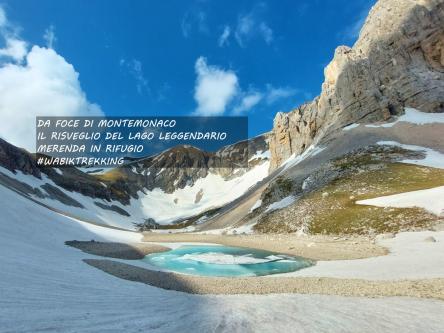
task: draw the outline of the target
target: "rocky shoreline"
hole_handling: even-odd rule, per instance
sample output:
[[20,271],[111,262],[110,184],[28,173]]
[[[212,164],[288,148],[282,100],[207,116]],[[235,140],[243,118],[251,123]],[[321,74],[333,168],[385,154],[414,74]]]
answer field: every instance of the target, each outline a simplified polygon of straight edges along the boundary
[[153,244],[133,243],[125,244],[127,243],[107,242],[101,242],[92,240],[90,241],[80,241],[74,240],[72,241],[66,241],[65,244],[78,249],[86,253],[99,256],[119,259],[134,260],[142,259],[147,255],[153,253],[166,251],[170,249],[163,246]]
[[[87,264],[106,273],[125,280],[143,283],[158,288],[194,294],[234,295],[239,294],[280,294],[287,293],[371,297],[387,297],[398,296],[439,299],[444,301],[444,279],[439,277],[419,277],[405,278],[401,276],[393,279],[373,279],[349,277],[305,276],[276,275],[245,277],[212,277],[188,275],[171,272],[152,270],[139,265],[108,259],[87,258],[82,260]],[[215,243],[230,246],[248,247],[327,261],[346,260],[384,256],[389,251],[371,239],[363,237],[350,237],[275,235],[235,235],[181,234],[161,234],[145,232],[143,241],[151,243],[136,243],[132,244],[89,241],[72,241],[65,244],[82,250],[83,252],[100,256],[121,259],[140,259],[150,253],[165,251],[175,243]]]
[[267,294],[288,293],[372,297],[404,296],[409,297],[444,299],[444,279],[403,280],[399,281],[371,281],[359,279],[349,279],[297,277],[253,277],[237,278],[207,277],[186,275],[167,272],[155,271],[107,259],[83,259],[85,263],[102,271],[122,279],[146,284],[163,289],[195,294]]
[[362,236],[345,236],[341,237],[318,235],[313,235],[299,236],[283,234],[263,234],[241,235],[224,235],[185,233],[167,234],[163,234],[152,232],[144,232],[143,242],[182,242],[205,243],[214,243],[229,246],[254,248],[274,252],[307,258],[313,260],[345,260],[360,259],[384,255],[388,253],[387,249],[381,246],[376,244],[372,238]]

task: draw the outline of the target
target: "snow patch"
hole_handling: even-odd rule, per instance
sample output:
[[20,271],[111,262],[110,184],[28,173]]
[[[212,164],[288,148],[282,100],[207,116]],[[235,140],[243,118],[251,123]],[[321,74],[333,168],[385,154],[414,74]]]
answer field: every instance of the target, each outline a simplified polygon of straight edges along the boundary
[[397,146],[407,150],[420,151],[425,152],[426,156],[424,159],[414,160],[416,159],[406,159],[399,162],[405,163],[437,168],[444,169],[444,154],[441,153],[429,148],[419,146],[402,144],[394,141],[380,141],[376,144],[382,145],[386,145]]
[[444,113],[430,113],[422,112],[416,109],[407,107],[406,106],[404,115],[399,116],[394,122],[386,123],[377,125],[375,124],[369,124],[364,126],[371,128],[376,128],[380,127],[387,128],[393,127],[396,123],[401,122],[405,122],[412,123],[418,125],[422,125],[436,123],[444,123]]
[[285,166],[284,167],[283,171],[298,164],[310,156],[315,156],[321,152],[326,148],[324,147],[318,147],[314,145],[311,145],[310,147],[305,150],[302,154],[298,155],[294,154],[290,156],[287,160],[282,163],[281,166]]
[[[133,222],[138,221],[143,221],[143,216],[137,216],[138,209],[131,206],[126,206],[117,201],[113,201],[109,202],[103,199],[87,197],[77,192],[71,192],[61,187],[56,184],[43,173],[40,179],[17,170],[15,174],[0,166],[0,172],[19,181],[27,184],[34,188],[41,188],[44,184],[49,184],[57,188],[65,194],[79,203],[83,206],[83,208],[66,205],[59,201],[50,197],[44,198],[33,196],[31,197],[35,200],[65,213],[80,220],[90,221],[101,224],[133,230],[134,228]],[[99,202],[105,205],[115,205],[127,211],[131,216],[129,217],[123,216],[115,211],[102,209],[93,202]]]
[[256,224],[256,222],[250,224],[246,224],[238,227],[228,227],[224,228],[207,230],[205,231],[201,231],[195,232],[196,234],[215,235],[237,235],[250,234],[254,234],[254,232],[253,228]]
[[275,202],[268,206],[265,212],[269,212],[280,209],[284,208],[292,204],[296,199],[294,196],[291,195],[284,198],[279,201]]
[[[298,276],[321,277],[346,278],[377,280],[423,279],[432,278],[444,278],[444,231],[435,232],[431,231],[424,231],[422,232],[403,232],[399,233],[393,238],[376,240],[378,244],[389,249],[389,254],[382,256],[368,258],[364,259],[346,260],[317,261],[316,265],[307,268],[296,272],[273,275],[276,276]],[[424,242],[425,238],[432,236],[438,241],[434,242]]]
[[[66,240],[86,240],[98,237],[78,223],[38,205],[0,185],[0,208],[3,216],[0,225],[0,265],[2,272],[0,277],[2,330],[13,332],[18,330],[32,332],[53,330],[70,333],[83,331],[106,332],[141,331],[176,332],[183,331],[202,332],[223,325],[222,329],[230,331],[331,331],[333,327],[350,332],[356,331],[356,327],[362,327],[365,332],[397,331],[412,332],[439,331],[442,327],[443,301],[402,297],[392,298],[370,298],[291,294],[267,295],[194,295],[162,289],[117,278],[86,265],[81,259],[96,257],[63,245]],[[373,267],[384,271],[388,274],[402,274],[400,267],[410,266],[408,271],[423,275],[438,270],[444,275],[444,247],[444,234],[436,243],[412,242],[409,234],[395,239],[396,244],[403,243],[411,245],[413,256],[396,257],[381,268],[380,261],[369,267],[358,267],[361,272],[372,272]],[[422,239],[427,235],[418,235],[416,239]],[[95,231],[102,234],[104,227]],[[418,264],[417,256],[423,254]],[[427,256],[434,252],[433,258]]]
[[269,159],[271,158],[271,154],[270,150],[264,151],[259,150],[258,152],[249,159],[249,162],[256,159]]
[[351,124],[341,129],[344,131],[348,131],[354,129],[354,128],[359,127],[360,124],[354,123],[352,124]]
[[369,205],[380,207],[389,207],[406,208],[417,207],[422,208],[429,212],[438,216],[444,216],[444,185],[439,187],[423,190],[419,190],[392,195],[379,197],[371,199],[357,201],[356,204]]
[[[134,207],[140,206],[141,212],[145,215],[155,219],[158,224],[168,224],[175,220],[181,219],[198,214],[204,211],[212,208],[219,207],[234,200],[243,194],[249,189],[268,175],[269,160],[244,173],[242,176],[228,180],[226,180],[221,176],[210,172],[205,178],[201,178],[196,181],[192,187],[188,185],[183,188],[178,189],[172,193],[167,193],[159,188],[154,189],[145,193],[139,192],[139,200],[131,199],[131,206]],[[195,203],[195,196],[201,188],[205,194],[198,203]],[[172,203],[177,198],[178,199],[172,210]]]
[[311,177],[310,176],[306,178],[303,182],[302,186],[302,190],[306,190],[309,186],[311,181]]
[[[88,197],[76,192],[70,192],[60,187],[45,175],[40,179],[17,171],[15,174],[0,166],[0,171],[8,176],[33,187],[38,188],[45,184],[49,184],[59,189],[68,196],[80,203],[84,208],[66,205],[56,199],[32,197],[36,200],[49,206],[79,219],[112,226],[134,230],[134,222],[142,222],[148,217],[154,218],[158,224],[169,224],[176,220],[199,214],[209,209],[221,206],[236,199],[257,183],[268,175],[269,160],[256,166],[238,177],[226,181],[222,176],[210,173],[204,178],[198,179],[193,186],[187,185],[184,189],[179,189],[172,193],[166,193],[158,188],[148,191],[138,191],[138,199],[130,198],[130,205],[124,205],[117,201],[110,202],[97,198]],[[100,208],[93,202],[99,202],[107,206],[114,205],[129,213],[130,217],[124,216],[114,211]],[[205,195],[199,202],[195,203],[196,192],[201,189],[204,191]],[[177,198],[177,205],[173,202]]]
[[230,235],[231,234],[252,234],[254,233],[253,228],[256,224],[257,223],[251,223],[253,224],[248,224],[233,228],[232,227],[227,229],[226,234]]
[[258,199],[250,209],[249,213],[250,212],[254,212],[253,211],[258,208],[262,205],[262,200],[260,199]]
[[201,216],[198,220],[196,220],[195,224],[201,224],[208,220],[209,217],[206,215]]

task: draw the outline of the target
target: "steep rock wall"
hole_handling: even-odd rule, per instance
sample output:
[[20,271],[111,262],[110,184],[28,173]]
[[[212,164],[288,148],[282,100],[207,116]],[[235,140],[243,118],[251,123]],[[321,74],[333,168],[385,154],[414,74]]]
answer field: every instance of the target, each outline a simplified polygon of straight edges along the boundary
[[298,155],[330,131],[354,122],[368,122],[386,120],[393,115],[402,113],[404,106],[414,107],[426,112],[444,112],[444,0],[379,0],[370,12],[360,34],[359,38],[353,47],[341,46],[336,49],[333,60],[324,70],[325,79],[320,96],[288,113],[277,113],[270,137],[271,169],[275,169],[293,154]]

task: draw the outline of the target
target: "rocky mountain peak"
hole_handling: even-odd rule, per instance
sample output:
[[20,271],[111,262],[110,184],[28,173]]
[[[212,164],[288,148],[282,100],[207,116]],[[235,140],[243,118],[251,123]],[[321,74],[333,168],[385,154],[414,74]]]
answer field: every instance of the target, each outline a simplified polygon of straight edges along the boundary
[[32,175],[36,177],[40,178],[41,174],[39,169],[36,166],[34,157],[23,149],[16,147],[11,144],[0,138],[0,166],[5,168],[13,172],[17,169],[23,172],[23,173]]
[[263,152],[268,150],[267,136],[263,135],[252,139],[225,146],[214,152],[208,152],[189,145],[182,145],[176,146],[154,156],[134,160],[129,164],[113,169],[102,175],[96,175],[101,180],[119,184],[126,187],[125,192],[136,198],[139,190],[151,190],[159,188],[170,194],[178,189],[193,185],[199,178],[204,178],[210,173],[217,174],[226,179],[239,176],[259,163],[264,163],[264,159],[257,161],[252,160],[257,152]]
[[367,122],[387,120],[394,115],[400,114],[406,106],[417,108],[424,112],[444,112],[444,2],[436,0],[380,0],[372,8],[362,29],[359,38],[353,47],[340,46],[336,49],[333,59],[324,70],[325,78],[320,96],[288,113],[277,113],[270,139],[271,169],[275,169],[293,154],[299,154],[333,130],[355,122]]

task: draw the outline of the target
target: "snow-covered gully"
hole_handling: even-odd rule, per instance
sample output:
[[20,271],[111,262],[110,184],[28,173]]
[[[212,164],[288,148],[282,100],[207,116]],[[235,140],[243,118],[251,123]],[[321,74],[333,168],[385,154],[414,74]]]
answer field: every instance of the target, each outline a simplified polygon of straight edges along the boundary
[[[0,227],[0,263],[2,270],[0,284],[0,332],[30,332],[43,331],[72,332],[135,332],[139,331],[162,332],[201,332],[225,330],[233,332],[264,331],[302,331],[325,332],[334,327],[338,331],[352,331],[359,326],[361,332],[396,331],[401,329],[405,332],[432,331],[438,332],[441,328],[440,314],[444,311],[444,301],[407,298],[374,298],[287,294],[256,296],[252,295],[214,296],[200,296],[159,289],[147,285],[122,280],[88,266],[81,259],[94,257],[65,246],[64,241],[68,239],[90,239],[129,242],[136,242],[140,239],[136,233],[118,231],[75,221],[41,207],[5,188],[0,186],[3,211]],[[422,320],[416,320],[419,314]]]

